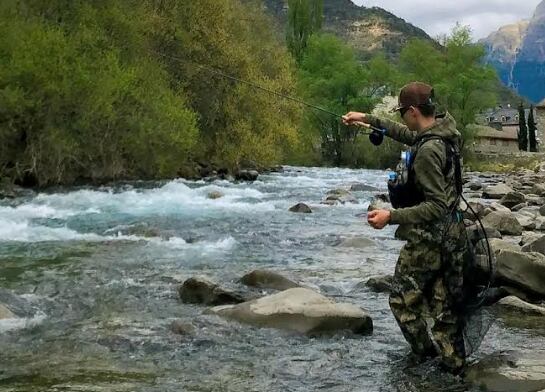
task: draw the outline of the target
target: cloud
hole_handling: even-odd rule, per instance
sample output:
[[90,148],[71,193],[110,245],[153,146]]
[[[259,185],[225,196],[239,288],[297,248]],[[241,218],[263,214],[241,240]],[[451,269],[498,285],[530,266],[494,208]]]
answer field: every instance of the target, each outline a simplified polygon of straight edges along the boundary
[[475,39],[483,38],[503,25],[530,18],[541,0],[519,0],[515,3],[511,0],[459,0],[453,1],[419,0],[404,1],[396,0],[353,0],[356,4],[368,7],[377,6],[385,9],[423,29],[430,35],[434,37],[440,34],[448,33],[457,22],[471,27]]

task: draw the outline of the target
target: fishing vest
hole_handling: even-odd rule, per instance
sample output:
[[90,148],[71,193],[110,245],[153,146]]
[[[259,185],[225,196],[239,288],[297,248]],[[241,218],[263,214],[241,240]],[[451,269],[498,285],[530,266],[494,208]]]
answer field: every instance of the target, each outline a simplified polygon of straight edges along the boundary
[[462,194],[462,174],[459,149],[454,143],[438,135],[425,135],[418,141],[417,146],[410,150],[410,157],[404,169],[407,172],[398,175],[395,181],[388,181],[388,188],[391,204],[395,209],[413,207],[425,201],[425,195],[416,184],[416,175],[414,169],[414,163],[419,150],[427,142],[433,140],[440,140],[445,144],[447,161],[443,170],[443,174],[446,178],[454,167],[455,190],[458,197]]

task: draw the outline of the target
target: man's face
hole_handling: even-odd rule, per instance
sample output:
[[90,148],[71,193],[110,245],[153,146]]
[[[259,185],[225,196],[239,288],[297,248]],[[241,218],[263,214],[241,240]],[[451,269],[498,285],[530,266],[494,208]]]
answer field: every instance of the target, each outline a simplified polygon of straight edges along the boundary
[[407,126],[410,130],[414,131],[418,129],[418,123],[416,117],[416,112],[414,107],[410,105],[410,107],[401,108],[400,110],[400,114],[403,121]]

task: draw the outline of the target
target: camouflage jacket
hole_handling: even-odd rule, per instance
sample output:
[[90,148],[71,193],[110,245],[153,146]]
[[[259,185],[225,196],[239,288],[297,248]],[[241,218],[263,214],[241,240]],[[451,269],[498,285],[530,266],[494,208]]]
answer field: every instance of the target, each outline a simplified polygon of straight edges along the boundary
[[[424,143],[419,149],[414,162],[414,169],[416,185],[424,195],[425,201],[413,207],[392,210],[390,224],[408,225],[428,223],[435,223],[443,219],[448,212],[449,208],[456,200],[456,192],[453,168],[445,176],[444,171],[447,164],[447,156],[446,145],[441,140],[433,139]],[[386,135],[395,140],[410,146],[416,146],[424,135],[436,135],[450,141],[459,147],[461,142],[461,135],[456,128],[456,122],[448,113],[438,117],[434,125],[420,132],[414,132],[404,125],[390,120],[368,115],[367,120],[371,125],[386,130]]]

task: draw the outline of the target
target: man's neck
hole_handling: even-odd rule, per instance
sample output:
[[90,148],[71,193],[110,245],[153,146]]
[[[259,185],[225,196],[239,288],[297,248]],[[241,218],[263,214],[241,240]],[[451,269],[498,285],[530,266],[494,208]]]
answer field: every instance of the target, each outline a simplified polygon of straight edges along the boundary
[[419,125],[419,129],[418,132],[422,132],[430,128],[434,125],[435,125],[436,121],[435,117],[425,117],[427,118],[423,118]]

